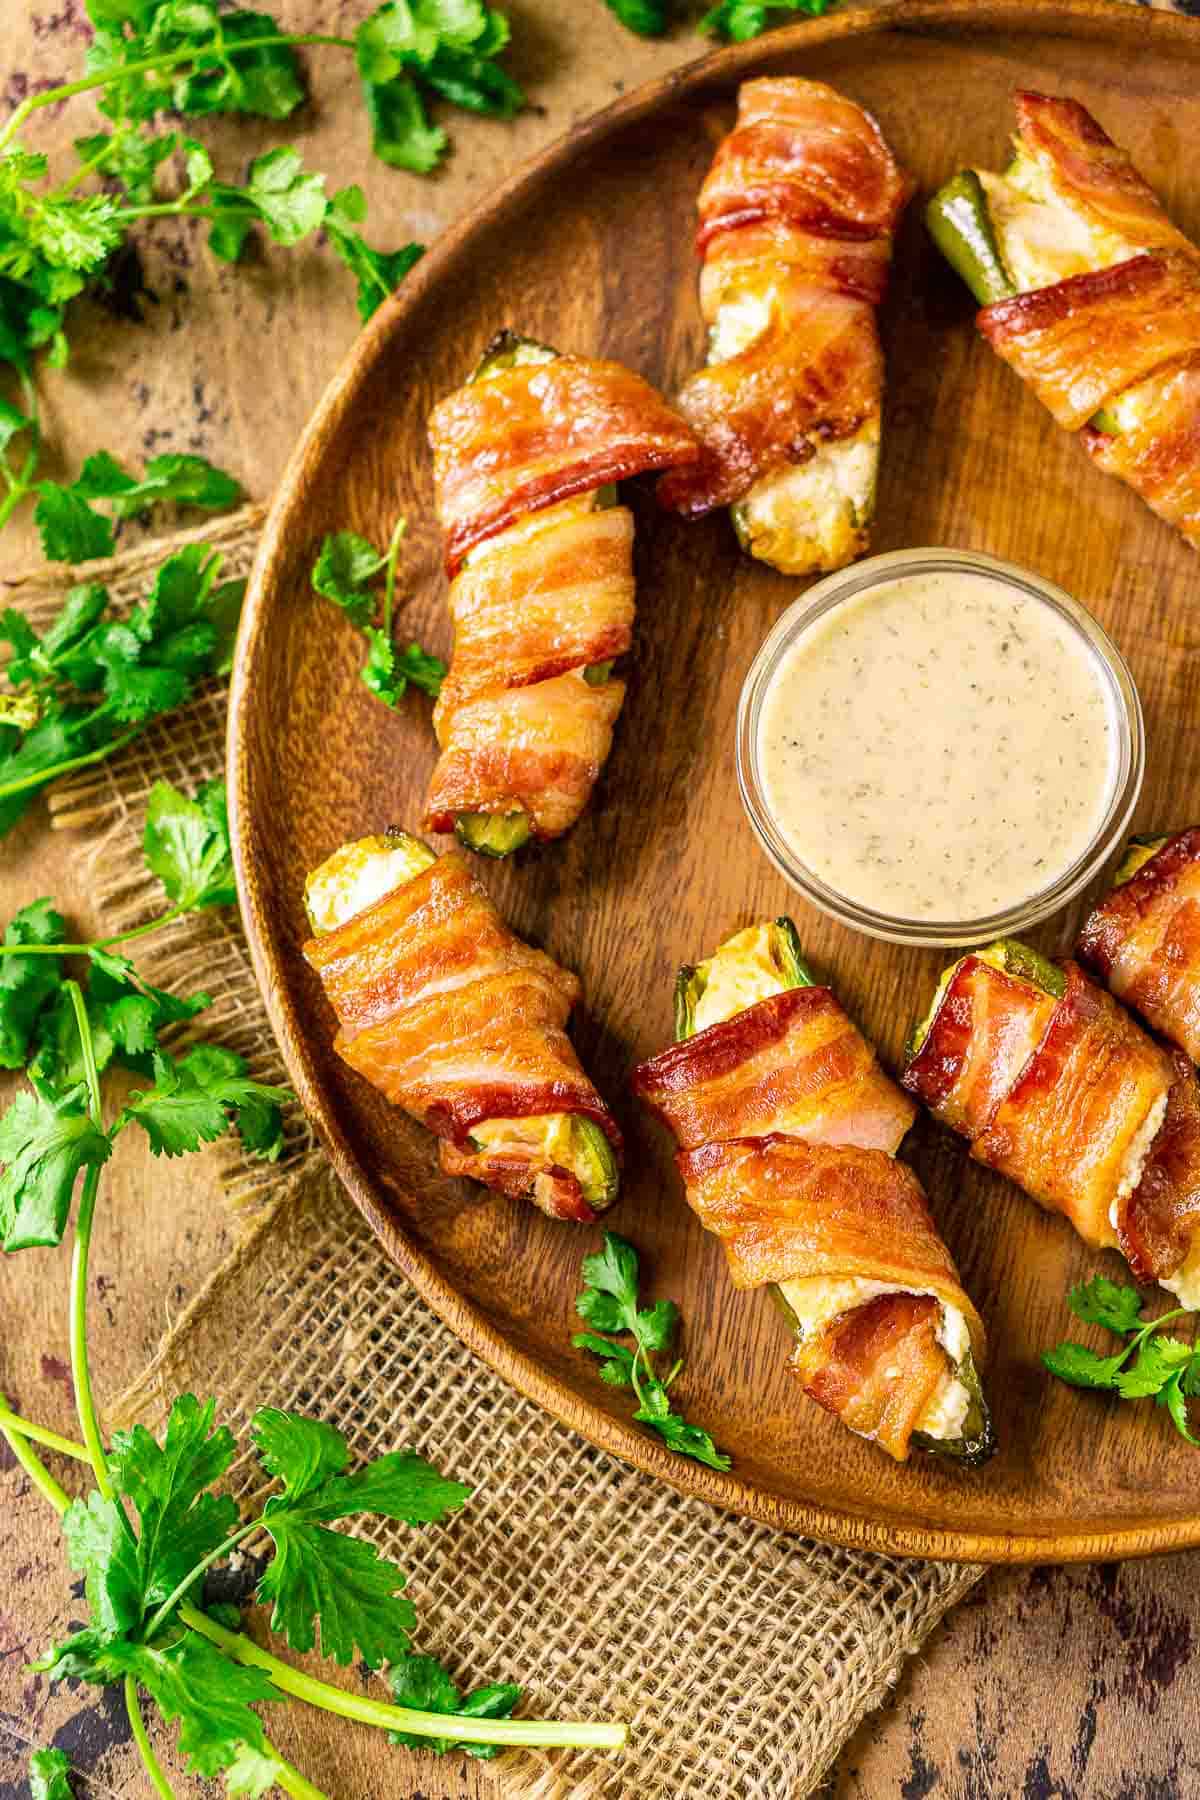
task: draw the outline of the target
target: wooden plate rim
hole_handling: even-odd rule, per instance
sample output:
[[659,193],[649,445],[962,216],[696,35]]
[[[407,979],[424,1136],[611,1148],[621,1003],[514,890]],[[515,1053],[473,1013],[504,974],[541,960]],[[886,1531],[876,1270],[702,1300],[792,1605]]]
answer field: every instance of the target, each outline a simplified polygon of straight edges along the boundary
[[590,146],[696,88],[739,80],[808,47],[891,31],[969,25],[974,32],[1063,30],[1066,35],[1116,35],[1195,58],[1200,56],[1200,24],[1178,15],[1137,9],[1125,0],[881,0],[881,4],[775,29],[770,36],[711,53],[651,81],[586,119],[526,162],[439,237],[398,291],[361,330],[290,456],[265,522],[249,581],[231,683],[227,767],[235,870],[242,915],[255,972],[271,1024],[299,1097],[342,1182],[386,1253],[446,1324],[513,1387],[599,1447],[675,1489],[767,1525],[851,1548],[945,1560],[1009,1564],[1086,1561],[1162,1553],[1200,1545],[1200,1518],[1041,1535],[924,1529],[782,1498],[743,1480],[673,1456],[650,1438],[585,1400],[506,1339],[411,1240],[357,1158],[323,1090],[285,990],[282,955],[268,925],[269,910],[254,844],[255,825],[249,798],[248,720],[271,617],[276,575],[294,525],[302,515],[319,453],[372,371],[378,351],[401,319],[439,282],[481,225],[495,221],[524,191]]

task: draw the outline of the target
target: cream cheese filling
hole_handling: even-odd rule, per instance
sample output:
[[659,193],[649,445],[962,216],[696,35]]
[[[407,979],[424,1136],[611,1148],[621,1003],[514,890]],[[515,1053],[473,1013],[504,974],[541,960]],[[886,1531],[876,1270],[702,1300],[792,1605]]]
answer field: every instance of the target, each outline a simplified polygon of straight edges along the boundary
[[960,1438],[971,1403],[971,1394],[956,1372],[970,1348],[970,1331],[961,1310],[947,1305],[933,1290],[907,1288],[897,1284],[857,1277],[834,1279],[816,1276],[779,1284],[781,1294],[795,1316],[802,1338],[819,1335],[834,1318],[886,1293],[928,1294],[939,1301],[941,1312],[936,1334],[953,1367],[947,1371],[913,1429],[938,1441]]
[[1114,1234],[1112,1242],[1117,1245],[1122,1202],[1135,1191],[1142,1178],[1145,1165],[1166,1113],[1170,1093],[1165,1093],[1156,1099],[1131,1144],[1108,1216]]

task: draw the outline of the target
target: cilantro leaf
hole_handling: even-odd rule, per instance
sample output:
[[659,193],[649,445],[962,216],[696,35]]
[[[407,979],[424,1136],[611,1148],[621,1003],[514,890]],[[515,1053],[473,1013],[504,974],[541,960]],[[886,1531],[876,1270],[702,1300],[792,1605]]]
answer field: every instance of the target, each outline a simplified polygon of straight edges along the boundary
[[639,1310],[636,1314],[633,1328],[635,1337],[642,1349],[648,1352],[662,1351],[669,1347],[675,1335],[679,1321],[679,1308],[672,1300],[660,1300],[650,1308]]
[[816,17],[827,12],[835,0],[719,0],[717,4],[700,19],[697,29],[730,42],[744,42],[760,34],[772,24],[783,23],[783,17],[799,14]]
[[174,1156],[189,1153],[223,1135],[231,1124],[238,1127],[248,1148],[273,1161],[282,1147],[282,1128],[277,1107],[291,1096],[289,1090],[256,1082],[245,1075],[246,1063],[237,1053],[200,1043],[174,1062],[159,1052],[153,1058],[154,1088],[132,1093],[116,1129],[133,1120],[145,1130],[153,1153]]
[[1071,1341],[1065,1341],[1042,1354],[1042,1362],[1049,1372],[1073,1386],[1096,1388],[1111,1388],[1124,1361],[1124,1351],[1106,1358],[1084,1345]]
[[194,1395],[184,1394],[173,1401],[162,1445],[142,1425],[114,1433],[109,1467],[115,1488],[135,1505],[141,1524],[135,1552],[143,1607],[156,1607],[172,1593],[184,1577],[238,1528],[238,1507],[229,1495],[215,1495],[207,1490],[228,1470],[237,1448],[232,1434],[226,1427],[214,1428],[215,1400],[201,1405]]
[[666,31],[668,23],[668,0],[606,0],[606,4],[624,26],[641,36],[658,36]]
[[1088,1282],[1076,1285],[1068,1295],[1068,1304],[1072,1312],[1083,1321],[1097,1323],[1116,1333],[1123,1335],[1138,1328],[1141,1323],[1142,1295],[1136,1287],[1098,1275]]
[[[1187,1395],[1195,1390],[1187,1386],[1187,1371],[1178,1368],[1167,1380],[1157,1398],[1157,1403],[1166,1406],[1175,1428],[1186,1441],[1196,1447],[1200,1447],[1200,1440],[1191,1430],[1187,1407]],[[1194,1359],[1189,1366],[1193,1371],[1197,1365]]]
[[34,522],[39,532],[43,553],[48,561],[77,564],[112,555],[115,542],[111,523],[91,508],[83,497],[71,489],[48,480],[38,483],[39,498],[34,511]]
[[59,1244],[65,1229],[75,1180],[83,1168],[102,1165],[111,1153],[111,1140],[91,1122],[86,1106],[86,1089],[81,1085],[60,1094],[37,1081],[31,1089],[19,1092],[0,1120],[0,1163],[5,1164],[0,1180],[0,1242],[6,1251]]
[[71,1772],[69,1760],[64,1752],[56,1748],[43,1748],[34,1751],[30,1758],[29,1771],[31,1800],[75,1800],[69,1777]]
[[154,785],[148,800],[143,845],[147,866],[158,876],[174,905],[185,912],[233,904],[236,899],[229,831],[226,788],[223,780],[203,783],[192,800],[162,780]]
[[[105,89],[99,102],[102,111],[120,124],[123,120],[146,121],[163,109],[195,116],[220,113],[237,113],[279,120],[288,116],[305,97],[294,49],[284,41],[275,20],[265,14],[239,9],[221,13],[210,0],[134,0],[111,7],[94,0],[89,8],[96,31],[85,62],[88,74],[121,77]],[[148,55],[178,54],[180,61],[165,75],[136,68]],[[255,48],[239,49],[238,44],[254,41]]]
[[264,1464],[284,1482],[284,1492],[267,1500],[262,1519],[277,1552],[259,1583],[258,1600],[273,1607],[272,1624],[295,1650],[312,1649],[319,1620],[322,1651],[344,1665],[352,1659],[355,1646],[373,1667],[403,1654],[415,1616],[410,1603],[399,1595],[406,1581],[402,1571],[365,1542],[325,1528],[329,1522],[364,1512],[412,1523],[435,1521],[464,1503],[469,1490],[440,1476],[425,1460],[408,1450],[391,1453],[347,1474],[348,1450],[340,1434],[324,1424],[275,1409],[262,1409],[251,1430]]
[[[522,1689],[516,1683],[489,1684],[464,1697],[443,1666],[432,1656],[407,1653],[395,1659],[388,1672],[395,1704],[411,1709],[462,1717],[491,1718],[509,1718],[522,1697]],[[499,1753],[499,1746],[467,1743],[450,1736],[443,1738],[423,1738],[401,1731],[389,1731],[387,1740],[396,1745],[443,1754],[458,1750],[488,1761]]]
[[117,1502],[103,1496],[94,1488],[86,1500],[73,1500],[62,1517],[62,1531],[71,1568],[83,1575],[92,1630],[104,1638],[118,1637],[142,1623],[142,1599],[136,1546]]
[[280,1764],[277,1758],[242,1743],[235,1760],[224,1769],[225,1790],[228,1794],[251,1796],[251,1800],[259,1800],[276,1786],[280,1773]]
[[360,233],[346,227],[334,212],[335,197],[325,222],[330,244],[340,259],[355,277],[357,284],[357,307],[360,319],[365,323],[383,302],[397,287],[424,253],[424,245],[412,241],[391,252],[379,251],[368,245]]
[[413,642],[401,653],[393,655],[393,671],[400,684],[400,693],[409,685],[416,686],[433,698],[437,698],[447,672],[447,665],[440,659],[427,652],[417,643]]
[[234,506],[243,496],[243,489],[235,479],[198,454],[164,453],[149,459],[140,480],[127,472],[108,452],[100,451],[88,457],[70,490],[86,500],[111,499],[117,518],[133,517],[146,511],[155,503],[166,502],[218,511]]
[[730,1457],[718,1449],[709,1433],[685,1421],[680,1415],[669,1411],[666,1415],[653,1421],[655,1428],[670,1450],[677,1454],[689,1457],[720,1471],[727,1471],[731,1465]]
[[1191,1362],[1194,1345],[1170,1336],[1152,1336],[1144,1342],[1135,1360],[1116,1376],[1114,1385],[1123,1399],[1136,1398],[1159,1393],[1171,1375]]
[[[633,1245],[616,1234],[606,1230],[602,1249],[583,1258],[580,1270],[586,1287],[576,1304],[582,1316],[602,1330],[630,1329],[637,1312],[638,1284],[638,1255]],[[612,1305],[606,1309],[601,1302],[601,1296],[611,1299]],[[603,1324],[597,1314],[613,1319],[611,1324]]]
[[[19,1069],[27,1063],[38,1017],[49,998],[56,992],[62,977],[62,964],[58,957],[6,955],[0,958],[0,1068]],[[50,944],[65,941],[65,922],[50,900],[43,897],[17,912],[4,931],[4,945]]]
[[165,1648],[123,1641],[114,1644],[105,1654],[104,1665],[112,1669],[112,1680],[129,1672],[149,1692],[166,1721],[180,1720],[178,1747],[193,1773],[209,1779],[237,1760],[244,1743],[264,1755],[266,1742],[261,1721],[252,1708],[256,1704],[281,1700],[283,1696],[262,1671],[237,1664],[194,1630],[188,1630]]
[[431,125],[416,84],[411,78],[402,75],[384,84],[364,82],[364,99],[371,128],[373,154],[386,164],[420,174],[430,173],[445,156],[448,144],[446,133],[439,127]]
[[373,619],[377,598],[366,584],[385,567],[387,555],[355,532],[344,530],[325,536],[311,574],[311,583],[317,593],[340,607],[355,626],[364,627]]
[[444,1477],[418,1453],[404,1450],[388,1453],[346,1475],[349,1452],[344,1439],[333,1427],[297,1414],[264,1407],[255,1416],[251,1430],[258,1454],[270,1472],[284,1482],[285,1493],[267,1502],[266,1516],[286,1511],[313,1520],[329,1522],[363,1512],[411,1524],[436,1522],[463,1505],[471,1493],[467,1486]]
[[293,246],[321,227],[328,211],[324,174],[305,171],[302,156],[294,146],[279,146],[253,160],[244,187],[212,182],[207,193],[216,214],[210,236],[210,246],[223,260],[235,261],[240,254],[250,227],[259,222],[277,244]]

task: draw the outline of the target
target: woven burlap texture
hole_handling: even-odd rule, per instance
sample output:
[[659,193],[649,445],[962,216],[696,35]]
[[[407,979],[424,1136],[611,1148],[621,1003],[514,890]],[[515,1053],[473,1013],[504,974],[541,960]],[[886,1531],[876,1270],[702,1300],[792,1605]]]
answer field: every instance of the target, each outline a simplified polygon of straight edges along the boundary
[[[169,1333],[152,1364],[107,1416],[159,1425],[175,1392],[220,1394],[224,1418],[241,1435],[258,1405],[296,1407],[337,1424],[360,1456],[408,1443],[476,1490],[470,1504],[449,1526],[416,1534],[379,1522],[367,1534],[405,1563],[421,1623],[420,1641],[471,1683],[522,1675],[529,1714],[627,1719],[631,1744],[620,1757],[511,1755],[490,1766],[499,1794],[531,1800],[798,1800],[818,1784],[863,1715],[879,1703],[940,1617],[983,1571],[844,1550],[787,1536],[684,1498],[593,1448],[519,1396],[467,1351],[386,1260],[297,1117],[289,1119],[284,1159],[272,1168],[250,1163],[232,1147],[221,1179],[246,1224],[242,1241]],[[157,893],[138,855],[147,793],[158,778],[190,789],[222,772],[226,694],[215,684],[116,757],[59,786],[50,799],[54,824],[90,830],[95,890],[114,929],[151,917]],[[283,1077],[242,935],[232,915],[208,915],[176,924],[138,959],[147,976],[166,985],[205,986],[216,1004],[202,1020],[205,1033],[246,1053],[262,1079]],[[247,572],[262,515],[252,510],[201,536],[221,548],[226,575]],[[133,603],[164,546],[133,551],[99,571],[120,603]],[[12,601],[34,617],[51,607],[63,585],[42,576],[13,585]],[[232,1475],[239,1498],[250,1498],[254,1465],[243,1459]]]

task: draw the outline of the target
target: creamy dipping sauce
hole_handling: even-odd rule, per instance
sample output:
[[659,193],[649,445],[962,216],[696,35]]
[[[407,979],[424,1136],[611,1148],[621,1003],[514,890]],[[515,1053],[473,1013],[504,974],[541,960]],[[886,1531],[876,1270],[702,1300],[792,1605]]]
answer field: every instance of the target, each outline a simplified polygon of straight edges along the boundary
[[861,907],[907,921],[973,921],[1013,907],[1050,887],[1085,853],[1107,815],[1117,778],[1119,729],[1113,693],[1103,666],[1076,628],[1052,606],[990,575],[964,569],[904,574],[833,607],[799,635],[782,654],[763,695],[758,724],[757,760],[765,803],[786,843],[815,877]]

